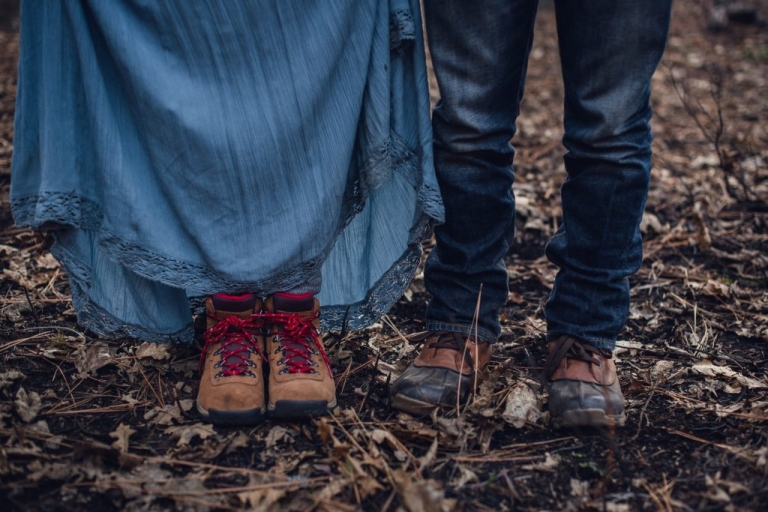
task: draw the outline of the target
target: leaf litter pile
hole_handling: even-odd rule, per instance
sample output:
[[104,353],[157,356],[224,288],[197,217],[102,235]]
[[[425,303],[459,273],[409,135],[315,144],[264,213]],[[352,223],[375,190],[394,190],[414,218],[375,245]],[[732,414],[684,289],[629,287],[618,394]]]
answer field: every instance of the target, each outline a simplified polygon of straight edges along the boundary
[[479,384],[468,407],[417,419],[388,408],[388,387],[416,353],[402,335],[420,331],[427,297],[420,276],[386,318],[367,331],[326,338],[340,400],[333,416],[303,423],[266,423],[254,428],[224,429],[202,423],[195,413],[198,348],[101,340],[77,327],[66,276],[36,233],[13,226],[8,199],[18,35],[7,22],[0,34],[0,262],[0,510],[401,510],[412,512],[450,510],[764,510],[768,499],[768,145],[768,32],[759,25],[733,24],[715,33],[708,28],[708,10],[702,2],[677,2],[666,56],[654,79],[654,178],[643,224],[646,260],[633,280],[632,308],[615,354],[628,407],[627,427],[614,431],[553,431],[548,427],[547,396],[537,379],[544,357],[542,307],[556,274],[542,253],[560,218],[558,191],[565,175],[561,145],[562,87],[558,68],[553,11],[540,12],[517,141],[517,238],[507,260],[511,290],[502,318],[503,334],[488,379]]

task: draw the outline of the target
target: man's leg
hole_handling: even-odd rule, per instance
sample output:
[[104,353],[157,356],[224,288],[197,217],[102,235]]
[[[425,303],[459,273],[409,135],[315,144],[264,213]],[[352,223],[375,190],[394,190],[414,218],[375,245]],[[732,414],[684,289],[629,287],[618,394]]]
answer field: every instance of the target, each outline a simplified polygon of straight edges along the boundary
[[565,161],[568,177],[562,188],[563,219],[559,229],[547,246],[547,257],[560,268],[546,308],[550,357],[545,366],[552,383],[550,391],[550,411],[555,425],[605,424],[624,423],[623,402],[610,355],[619,333],[624,327],[629,309],[629,276],[638,270],[642,260],[642,243],[639,227],[647,196],[651,170],[650,80],[662,56],[668,32],[671,0],[640,2],[633,0],[558,0],[556,4],[559,40],[565,90]]
[[[428,334],[421,353],[415,362],[393,385],[393,406],[413,413],[428,412],[437,405],[453,405],[466,399],[475,373],[490,359],[491,345],[500,334],[498,315],[508,296],[507,273],[503,260],[513,235],[514,223],[514,200],[511,188],[514,178],[512,166],[514,151],[509,142],[516,130],[515,123],[522,94],[537,4],[536,0],[487,0],[476,2],[461,0],[426,0],[425,16],[432,60],[442,97],[433,114],[435,160],[438,179],[445,207],[446,223],[435,230],[437,244],[426,263],[425,284],[432,296],[426,315]],[[476,305],[482,288],[479,315],[475,318]],[[470,361],[463,357],[466,345]]]

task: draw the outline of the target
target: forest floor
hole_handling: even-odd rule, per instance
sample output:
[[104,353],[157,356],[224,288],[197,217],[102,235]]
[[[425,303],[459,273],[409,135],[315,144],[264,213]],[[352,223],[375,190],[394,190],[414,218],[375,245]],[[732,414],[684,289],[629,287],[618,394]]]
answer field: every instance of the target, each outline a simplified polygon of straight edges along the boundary
[[544,246],[560,219],[559,188],[565,178],[561,142],[562,94],[553,11],[540,12],[517,139],[517,237],[507,261],[512,288],[502,316],[503,334],[489,373],[467,408],[417,420],[387,407],[388,386],[415,354],[400,334],[421,331],[426,294],[419,276],[386,318],[368,331],[326,338],[338,388],[339,406],[330,417],[302,423],[266,423],[254,428],[220,429],[201,422],[192,408],[198,381],[198,349],[99,339],[77,327],[66,276],[34,232],[13,226],[8,199],[18,43],[13,23],[0,23],[0,391],[0,510],[15,510],[406,510],[411,512],[441,510],[765,510],[768,499],[768,69],[768,30],[756,24],[735,24],[714,33],[708,26],[708,12],[701,0],[676,2],[669,47],[654,80],[654,180],[643,223],[645,259],[642,268],[632,279],[632,311],[615,353],[629,413],[626,427],[609,431],[554,431],[548,425],[546,392],[536,380],[544,358],[542,309],[556,272],[544,256]]

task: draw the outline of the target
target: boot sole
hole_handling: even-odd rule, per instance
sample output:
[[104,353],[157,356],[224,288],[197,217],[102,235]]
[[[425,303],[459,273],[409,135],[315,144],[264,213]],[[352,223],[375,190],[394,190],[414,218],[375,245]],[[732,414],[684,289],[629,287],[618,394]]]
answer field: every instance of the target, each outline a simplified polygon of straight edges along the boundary
[[330,414],[330,410],[336,406],[336,399],[331,403],[324,401],[302,400],[304,401],[280,400],[273,404],[268,404],[268,413],[271,419],[307,419],[320,416],[326,416]]
[[392,397],[391,404],[392,408],[405,412],[413,416],[418,417],[426,416],[430,414],[435,410],[441,407],[447,407],[440,404],[434,404],[425,402],[402,395],[396,395]]
[[249,410],[235,411],[225,411],[214,409],[205,409],[197,402],[197,410],[199,415],[205,420],[217,426],[253,426],[262,423],[265,419],[265,408],[258,408]]
[[621,427],[625,425],[626,419],[625,412],[618,415],[608,415],[601,409],[583,409],[579,410],[566,411],[560,416],[552,418],[552,427],[557,428],[586,427],[612,427],[616,426]]

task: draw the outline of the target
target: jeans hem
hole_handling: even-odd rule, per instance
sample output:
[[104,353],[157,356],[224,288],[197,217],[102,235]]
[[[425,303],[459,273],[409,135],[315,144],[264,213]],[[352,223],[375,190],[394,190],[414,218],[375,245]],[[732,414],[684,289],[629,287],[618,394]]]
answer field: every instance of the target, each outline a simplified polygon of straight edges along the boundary
[[614,351],[616,344],[616,339],[600,338],[594,338],[582,336],[568,332],[559,332],[551,331],[547,333],[547,342],[563,336],[571,336],[596,348]]
[[475,335],[479,338],[492,344],[496,342],[499,336],[494,334],[483,327],[475,327],[474,325],[446,323],[427,320],[426,329],[432,331],[444,331],[455,332],[474,339]]

